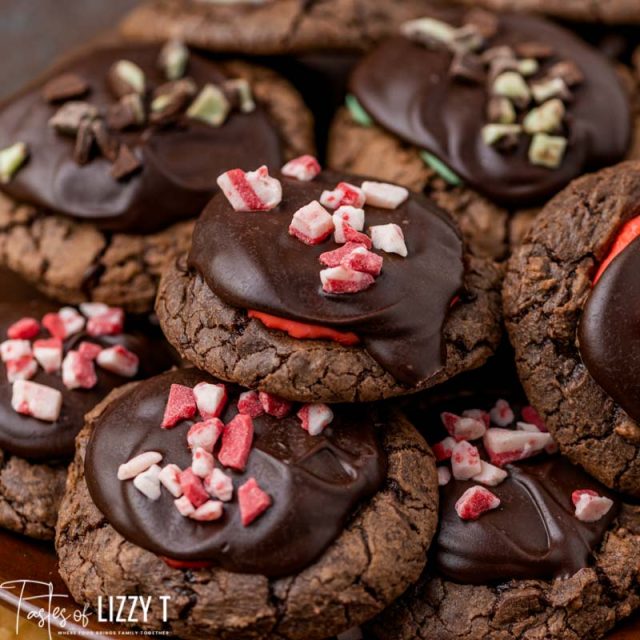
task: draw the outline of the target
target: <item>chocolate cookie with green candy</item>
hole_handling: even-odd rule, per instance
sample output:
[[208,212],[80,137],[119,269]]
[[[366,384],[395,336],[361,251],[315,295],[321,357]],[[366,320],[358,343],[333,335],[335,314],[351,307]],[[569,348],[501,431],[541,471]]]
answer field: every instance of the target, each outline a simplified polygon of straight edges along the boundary
[[[492,200],[510,207],[520,207],[546,200],[583,171],[622,159],[630,142],[630,109],[627,97],[607,59],[564,29],[539,18],[453,9],[404,24],[399,35],[379,45],[359,63],[351,79],[352,102],[357,106],[356,118],[365,123],[364,116],[415,150],[426,150],[425,161],[441,170],[450,182],[461,180]],[[348,146],[347,132],[333,131],[331,149],[344,162],[341,142]],[[600,98],[604,93],[612,99],[605,105]],[[358,158],[357,149],[350,148],[351,157]]]
[[53,302],[31,291],[19,278],[3,273],[0,303],[1,360],[0,368],[0,526],[35,538],[52,539],[69,463],[74,453],[74,439],[83,424],[84,415],[118,385],[166,370],[176,361],[158,329],[145,318],[125,316],[120,309],[91,304],[82,308],[82,313],[71,307],[61,309]]
[[600,638],[640,606],[637,588],[640,533],[640,508],[627,503],[567,460],[553,451],[552,439],[539,415],[505,374],[501,382],[491,366],[473,380],[473,386],[454,384],[418,397],[409,410],[410,419],[427,437],[439,462],[440,498],[439,529],[430,550],[428,566],[419,581],[368,626],[371,636],[379,640],[427,638],[435,640],[505,640],[527,638],[569,639]]
[[218,179],[224,191],[211,201],[197,223],[188,261],[180,260],[163,275],[156,307],[165,334],[186,360],[218,377],[294,400],[312,402],[371,401],[427,388],[485,362],[500,338],[499,288],[501,273],[492,260],[473,253],[448,215],[429,200],[396,185],[379,183],[330,172],[304,174],[295,162],[275,177],[256,172],[228,171]]
[[40,80],[3,104],[0,110],[0,148],[1,188],[0,260],[54,297],[72,303],[95,299],[138,311],[150,309],[160,272],[173,256],[188,249],[194,218],[217,189],[215,179],[225,161],[246,167],[256,162],[279,168],[288,158],[313,149],[311,118],[295,90],[273,72],[237,61],[213,62],[190,52],[175,40],[165,45],[124,44],[90,48],[65,61]]
[[640,164],[630,161],[576,180],[548,204],[510,260],[503,291],[506,324],[515,349],[520,376],[529,398],[537,406],[565,455],[607,485],[634,496],[640,495],[640,433],[637,395],[634,383],[634,367],[637,360],[634,328],[635,272],[638,248],[638,204],[640,196],[637,178]]
[[436,523],[437,494],[434,458],[417,432],[397,412],[361,405],[291,405],[271,396],[224,384],[196,369],[177,370],[116,391],[89,415],[80,437],[58,523],[56,543],[62,576],[76,600],[96,607],[98,598],[112,592],[169,595],[168,618],[163,621],[161,609],[152,611],[145,629],[162,629],[182,638],[200,638],[203,633],[226,638],[322,639],[359,624],[381,610],[419,576]]

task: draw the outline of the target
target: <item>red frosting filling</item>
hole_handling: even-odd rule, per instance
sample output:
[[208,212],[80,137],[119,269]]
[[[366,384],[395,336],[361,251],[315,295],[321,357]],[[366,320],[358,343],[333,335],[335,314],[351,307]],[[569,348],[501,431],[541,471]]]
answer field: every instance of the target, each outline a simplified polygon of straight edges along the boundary
[[359,343],[359,338],[355,333],[349,332],[341,332],[324,326],[308,324],[295,321],[253,310],[248,310],[249,317],[258,319],[269,329],[284,331],[293,338],[300,339],[325,339],[332,340],[344,346],[352,346]]
[[192,570],[209,568],[215,565],[214,563],[209,561],[185,561],[177,560],[164,556],[159,556],[170,568],[175,569],[188,569]]
[[640,235],[640,216],[632,219],[625,224],[618,234],[609,253],[602,262],[594,278],[593,283],[595,285],[614,258],[620,253],[634,240]]

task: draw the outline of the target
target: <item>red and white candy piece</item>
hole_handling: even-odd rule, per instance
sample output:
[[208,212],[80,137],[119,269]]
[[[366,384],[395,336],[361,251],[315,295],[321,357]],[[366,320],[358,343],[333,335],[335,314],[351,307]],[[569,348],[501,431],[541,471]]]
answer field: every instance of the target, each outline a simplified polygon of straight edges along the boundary
[[206,522],[218,520],[223,514],[224,509],[223,505],[220,501],[208,500],[188,516],[193,520]]
[[192,388],[177,384],[172,384],[170,390],[168,399],[161,426],[163,428],[172,428],[182,420],[191,418],[197,413],[197,407]]
[[325,206],[332,209],[336,209],[342,206],[352,206],[358,208],[362,208],[365,203],[365,196],[361,188],[345,182],[340,182],[333,191],[326,190],[321,194],[320,203]]
[[293,216],[288,230],[290,235],[295,237],[307,245],[314,245],[319,244],[325,240],[334,230],[333,218],[320,203],[314,200],[296,211]]
[[[549,433],[545,430],[541,430],[536,424],[526,422],[518,421],[516,424],[516,429],[520,431],[524,431],[532,433]],[[554,454],[558,452],[558,446],[554,439],[550,444],[545,447],[545,451],[550,454]]]
[[366,181],[362,183],[362,190],[365,196],[366,204],[371,206],[388,209],[395,209],[403,203],[409,196],[409,192],[406,188],[396,185],[388,183]]
[[341,247],[335,250],[325,252],[319,255],[319,259],[320,263],[327,267],[339,267],[344,259],[357,248],[365,248],[362,244],[350,242],[348,242]]
[[218,457],[219,462],[224,466],[239,471],[244,471],[249,455],[253,439],[254,430],[252,420],[250,416],[241,414],[237,414],[226,426],[222,436],[222,442]]
[[83,341],[78,347],[78,352],[85,358],[91,360],[95,360],[100,353],[104,349],[99,345],[91,342]]
[[104,349],[99,352],[96,358],[97,364],[102,368],[123,377],[132,378],[137,375],[139,367],[139,360],[138,356],[121,345],[115,345],[115,346]]
[[613,501],[607,497],[601,496],[594,490],[577,490],[572,493],[572,501],[575,507],[575,517],[584,522],[594,522],[600,520],[603,516],[607,514],[613,505]]
[[481,461],[479,452],[477,448],[466,441],[461,441],[456,443],[453,449],[451,458],[452,472],[455,479],[460,480],[467,480],[478,474],[482,471]]
[[97,383],[97,378],[93,361],[83,357],[78,351],[73,350],[68,352],[63,361],[62,366],[62,377],[63,383],[67,388],[72,390],[77,388],[92,389]]
[[194,471],[189,467],[180,473],[179,479],[183,495],[195,508],[197,508],[209,500],[209,495],[206,491],[203,485],[202,479],[194,473]]
[[213,455],[201,447],[197,447],[193,452],[193,455],[191,468],[194,474],[201,478],[205,478],[213,471],[214,463]]
[[12,360],[16,360],[26,356],[32,356],[32,351],[31,344],[28,340],[16,339],[11,339],[5,341],[0,344],[0,357],[4,363]]
[[511,424],[515,419],[515,415],[508,402],[502,399],[499,399],[490,411],[490,416],[491,422],[499,427],[505,427]]
[[87,333],[91,336],[95,337],[109,335],[118,335],[122,333],[124,329],[125,316],[123,308],[114,307],[110,307],[103,313],[90,317],[87,323]]
[[498,466],[502,466],[508,463],[525,459],[536,455],[554,442],[551,435],[547,433],[537,433],[499,428],[489,428],[483,438],[484,445],[492,463]]
[[31,340],[37,336],[40,330],[40,324],[36,319],[29,317],[24,317],[8,327],[7,334],[8,338],[13,339]]
[[449,468],[444,466],[437,466],[438,486],[444,486],[450,482],[451,478],[451,472]]
[[163,467],[158,476],[160,483],[176,498],[182,497],[182,488],[180,482],[181,469],[176,464],[170,463]]
[[342,259],[341,266],[347,269],[351,269],[360,272],[367,273],[373,276],[378,276],[382,270],[383,262],[383,258],[375,253],[371,252],[363,246],[358,246]]
[[323,291],[326,293],[337,294],[345,294],[356,293],[367,289],[376,282],[372,275],[346,268],[341,265],[336,267],[328,268],[320,271],[320,277],[322,284]]
[[200,414],[205,420],[219,417],[224,409],[227,401],[227,391],[224,384],[214,384],[202,382],[193,387],[193,392],[198,410]]
[[347,205],[345,205],[338,208],[333,214],[334,229],[335,227],[334,238],[335,242],[340,244],[346,241],[344,232],[346,223],[353,229],[357,231],[363,231],[365,222],[365,213],[363,209]]
[[345,222],[342,224],[344,237],[346,242],[350,242],[363,245],[367,249],[371,249],[373,245],[370,237],[364,233],[356,230],[347,223]]
[[109,311],[110,307],[104,303],[98,302],[84,302],[79,305],[80,312],[87,318],[91,318],[102,315]]
[[254,172],[245,172],[239,168],[225,172],[218,177],[217,183],[235,211],[268,211],[279,205],[282,199],[282,187],[280,181],[269,176],[267,166],[262,166]]
[[259,399],[265,413],[274,417],[281,419],[290,414],[293,407],[292,403],[278,396],[264,391],[259,391]]
[[442,412],[441,419],[446,429],[457,441],[466,440],[475,440],[481,438],[486,431],[486,427],[484,421],[471,417],[462,417],[450,412]]
[[204,483],[205,488],[209,494],[224,502],[227,502],[231,500],[233,495],[233,484],[232,479],[219,468],[214,468],[212,472],[205,478]]
[[312,436],[320,435],[328,425],[332,422],[334,415],[328,405],[319,403],[305,404],[297,413],[298,418],[300,419],[302,428],[308,432]]
[[284,175],[288,177],[294,178],[300,181],[312,181],[321,171],[321,167],[316,158],[310,155],[303,155],[289,161],[282,167],[281,172]]
[[490,491],[480,486],[473,486],[465,491],[455,504],[455,509],[459,517],[464,520],[476,520],[484,513],[490,510],[496,509],[500,504],[500,499]]
[[468,417],[480,420],[484,423],[487,428],[490,426],[490,418],[489,413],[480,409],[468,409],[463,411],[462,416],[464,417]]
[[136,476],[133,481],[133,485],[144,495],[150,500],[155,501],[159,499],[161,494],[161,489],[159,475],[162,469],[156,464],[154,464],[145,471]]
[[242,526],[248,526],[271,506],[271,499],[269,495],[261,489],[256,480],[252,477],[239,487],[238,492],[238,499],[241,517]]
[[480,473],[473,476],[472,479],[476,482],[489,486],[496,486],[505,480],[508,476],[508,472],[483,460],[481,460],[481,466],[482,468]]
[[174,501],[174,505],[181,515],[185,517],[190,517],[194,513],[196,509],[190,501],[186,496],[182,496]]
[[377,225],[373,226],[369,229],[373,246],[377,249],[390,253],[394,253],[404,257],[408,256],[408,251],[405,243],[403,231],[399,225],[392,223],[384,225]]
[[59,370],[62,364],[63,350],[62,341],[58,338],[51,338],[47,339],[36,340],[33,344],[33,355],[45,372],[49,373],[53,373]]
[[151,451],[147,451],[132,458],[127,462],[120,465],[117,474],[117,478],[122,481],[131,479],[144,472],[152,466],[157,464],[162,461],[163,456],[159,452]]
[[437,461],[439,462],[447,460],[451,458],[454,446],[457,444],[454,438],[449,436],[445,438],[441,441],[437,443],[432,446],[432,450]]
[[7,379],[9,383],[13,383],[18,380],[29,380],[37,373],[38,367],[37,361],[31,356],[24,356],[16,360],[11,360],[6,363],[6,367]]
[[237,406],[239,413],[251,416],[250,417],[255,418],[263,414],[264,410],[258,392],[254,390],[250,390],[240,394],[238,399]]
[[534,407],[530,406],[525,406],[522,410],[522,417],[525,422],[530,424],[534,424],[541,432],[549,432],[544,421]]
[[193,450],[201,448],[210,453],[212,453],[216,443],[224,430],[224,425],[220,419],[216,418],[212,418],[202,422],[198,422],[191,426],[187,434],[187,440],[189,448]]
[[12,407],[18,413],[31,416],[37,419],[49,422],[55,422],[59,417],[62,405],[62,395],[59,390],[27,380],[18,380],[13,384],[12,395]]

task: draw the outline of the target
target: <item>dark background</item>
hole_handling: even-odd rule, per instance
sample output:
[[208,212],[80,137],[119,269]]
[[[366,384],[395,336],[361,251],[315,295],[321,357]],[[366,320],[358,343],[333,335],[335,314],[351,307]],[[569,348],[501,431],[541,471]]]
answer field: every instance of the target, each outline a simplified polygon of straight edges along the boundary
[[0,66],[2,73],[0,77],[0,97],[5,97],[20,87],[49,65],[57,55],[114,26],[123,15],[136,4],[138,0],[0,0]]

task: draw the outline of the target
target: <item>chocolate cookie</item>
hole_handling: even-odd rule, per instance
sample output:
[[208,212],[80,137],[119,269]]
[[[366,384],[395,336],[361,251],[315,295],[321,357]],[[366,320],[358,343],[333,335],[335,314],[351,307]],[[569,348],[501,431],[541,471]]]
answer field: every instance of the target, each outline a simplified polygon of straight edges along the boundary
[[635,0],[573,0],[569,2],[559,3],[547,0],[454,0],[459,3],[474,7],[482,6],[495,11],[515,11],[541,13],[558,18],[579,22],[590,22],[616,24],[640,24],[640,8]]
[[162,47],[136,44],[93,47],[63,62],[39,81],[5,103],[0,110],[0,147],[3,155],[2,198],[0,202],[0,260],[35,284],[49,295],[70,303],[97,300],[139,311],[148,310],[154,298],[159,274],[168,262],[187,249],[193,220],[216,190],[215,177],[229,164],[242,167],[263,163],[277,169],[289,158],[313,150],[311,117],[292,86],[271,71],[241,62],[214,62],[189,52],[183,45],[174,41]]
[[[503,640],[533,638],[576,640],[600,638],[640,606],[638,587],[640,551],[640,507],[626,503],[560,455],[544,453],[545,425],[505,375],[508,386],[502,389],[503,399],[485,394],[490,388],[494,394],[501,384],[491,368],[469,388],[459,385],[439,390],[435,397],[426,396],[412,406],[412,421],[427,434],[440,462],[440,523],[425,572],[418,582],[371,623],[369,630],[379,640],[412,640],[417,637],[432,640]],[[470,477],[458,455],[475,444],[482,463],[482,475]],[[491,503],[468,501],[469,491],[493,498]],[[474,441],[454,443],[466,433]],[[534,436],[540,442],[524,443],[523,437]],[[499,467],[485,464],[486,457]],[[506,444],[505,435],[515,443]],[[511,448],[509,452],[495,450]]]
[[0,282],[0,333],[4,341],[0,346],[3,362],[0,366],[0,526],[37,538],[53,538],[55,523],[64,488],[67,465],[74,453],[74,438],[82,426],[84,415],[114,388],[134,378],[141,378],[168,369],[175,360],[157,328],[144,319],[127,317],[125,329],[118,325],[123,321],[117,309],[108,311],[99,307],[84,308],[87,313],[96,313],[88,319],[69,307],[59,315],[57,306],[40,295],[29,294],[29,287],[14,276],[3,272]]
[[196,0],[160,0],[140,5],[122,22],[121,29],[124,35],[135,39],[160,40],[178,36],[194,46],[211,51],[258,55],[274,55],[330,51],[343,52],[348,51],[357,52],[365,50],[373,43],[389,35],[403,21],[420,16],[424,10],[424,2],[417,0],[390,3],[383,0],[334,0],[318,3],[301,0],[284,0],[253,3],[241,2],[210,3]]
[[[227,424],[221,444],[208,442],[219,466],[213,471],[231,486],[222,504],[219,492],[197,466],[203,454],[188,449],[197,418],[191,411],[178,414],[192,417],[167,424],[173,384],[190,393],[218,382],[196,369],[175,371],[116,391],[90,414],[79,437],[58,524],[56,542],[62,576],[76,600],[96,606],[99,595],[142,592],[151,596],[170,595],[166,620],[160,607],[153,608],[145,629],[161,629],[183,638],[199,638],[204,634],[228,638],[324,638],[365,621],[394,599],[420,574],[436,523],[435,464],[422,438],[400,414],[360,405],[333,406],[332,420],[317,432],[294,415],[273,410],[260,415],[240,387],[226,385],[227,404],[216,411]],[[158,451],[166,468],[178,464],[177,485],[163,484],[155,501],[135,488],[135,480],[117,480],[119,466],[148,451]],[[248,422],[254,437],[242,460],[231,461],[228,431]],[[183,506],[196,499],[194,483],[219,499],[201,498],[213,517],[203,518]],[[245,488],[250,483],[262,501],[261,511],[248,511]],[[216,418],[209,418],[195,428],[216,424]]]
[[630,332],[634,295],[632,268],[639,243],[630,241],[636,236],[637,205],[640,194],[637,178],[640,163],[630,162],[578,179],[548,204],[510,260],[503,293],[507,328],[516,353],[520,376],[528,396],[544,417],[565,455],[607,485],[635,496],[640,495],[640,430],[637,424],[636,395],[631,379],[634,359],[634,335]]
[[[376,123],[410,146],[407,150],[422,149],[422,160],[438,170],[453,184],[463,182],[494,201],[515,209],[543,202],[584,171],[622,160],[630,146],[630,102],[608,59],[567,30],[540,18],[510,14],[495,14],[479,11],[455,10],[429,13],[429,17],[404,24],[399,35],[384,42],[364,57],[352,74],[350,104],[354,116],[363,124]],[[344,154],[338,149],[349,142],[338,132],[331,145],[338,157]],[[612,98],[606,105],[599,100],[604,93]]]
[[[326,171],[309,182],[281,176],[282,202],[270,212],[236,212],[223,195],[214,198],[198,221],[188,262],[178,261],[162,278],[156,309],[167,338],[188,361],[221,378],[299,401],[369,401],[416,391],[480,365],[491,354],[500,336],[499,301],[496,289],[500,281],[500,269],[489,259],[475,255],[464,243],[451,219],[430,200],[392,185],[381,186],[403,197],[395,209],[383,204],[363,205],[367,185],[378,190],[381,185]],[[310,214],[322,222],[322,236],[312,240],[297,228]],[[359,211],[358,229],[366,227],[372,238],[348,225],[351,240],[344,244],[342,215],[351,215],[354,226]],[[358,202],[355,208],[328,202],[345,187]],[[358,256],[375,263],[373,267],[350,262],[349,253],[361,243]],[[400,245],[393,247],[376,234],[392,232]],[[320,199],[337,212],[332,216],[316,201]],[[334,231],[333,242],[327,238]]]

